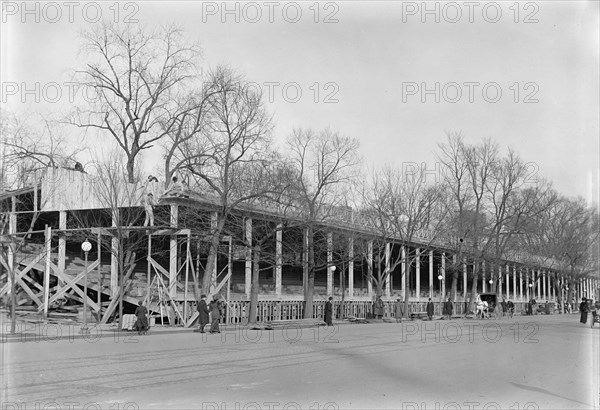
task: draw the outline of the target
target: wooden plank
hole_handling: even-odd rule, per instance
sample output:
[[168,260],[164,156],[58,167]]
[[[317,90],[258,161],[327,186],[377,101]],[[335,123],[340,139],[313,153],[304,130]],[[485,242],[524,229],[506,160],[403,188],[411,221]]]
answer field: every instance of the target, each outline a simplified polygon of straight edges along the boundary
[[[99,265],[100,261],[95,261],[88,265],[87,271],[86,268],[75,277],[71,277],[67,275],[60,271],[56,265],[52,264],[51,265],[52,270],[54,270],[56,276],[62,279],[65,283],[60,290],[59,290],[49,299],[48,304],[53,303],[67,292],[67,290],[72,289],[76,292],[83,298],[84,294],[83,290],[76,286],[79,281],[87,274],[85,273],[91,271]],[[90,306],[97,310],[98,306],[95,301],[91,300],[88,296],[88,299]]]
[[[106,324],[108,319],[118,304],[118,302],[122,295],[121,288],[119,288],[116,297],[112,299],[103,316],[101,320],[101,324]],[[128,271],[123,279],[124,284],[128,280],[136,265],[131,265]],[[125,286],[123,286],[123,293],[125,289]]]
[[[19,268],[14,268],[17,281],[24,275],[30,271],[39,261],[45,257],[45,253],[41,253],[35,258],[22,270],[17,269]],[[4,295],[10,289],[10,284],[6,283],[0,291],[0,296]],[[8,272],[8,267],[5,262],[1,257],[0,261]]]

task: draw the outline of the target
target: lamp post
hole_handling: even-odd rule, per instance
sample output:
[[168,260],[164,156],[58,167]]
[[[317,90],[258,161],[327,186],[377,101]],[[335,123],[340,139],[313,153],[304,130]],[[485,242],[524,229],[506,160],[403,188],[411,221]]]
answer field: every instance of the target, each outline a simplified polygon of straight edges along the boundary
[[443,288],[442,290],[443,282],[443,277],[440,272],[439,276],[438,274],[438,278],[440,285],[440,302],[444,301],[443,300]]
[[87,273],[88,267],[88,254],[92,247],[91,243],[86,239],[81,245],[82,250],[84,251],[85,257],[84,292],[84,296],[83,301],[84,305],[83,310],[83,327],[81,328],[82,332],[87,332],[87,284],[88,280],[87,276],[88,272]]
[[494,280],[492,279],[490,279],[488,283],[490,284],[490,288],[492,292],[495,292],[494,285],[493,287],[494,283]]

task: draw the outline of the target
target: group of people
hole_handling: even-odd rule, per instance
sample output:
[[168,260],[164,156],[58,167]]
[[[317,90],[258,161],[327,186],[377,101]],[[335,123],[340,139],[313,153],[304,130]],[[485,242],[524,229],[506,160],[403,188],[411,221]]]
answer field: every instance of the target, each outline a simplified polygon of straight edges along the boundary
[[220,333],[219,322],[222,316],[224,315],[225,303],[219,300],[218,296],[214,296],[210,303],[206,302],[207,296],[203,293],[197,306],[197,310],[199,314],[199,328],[197,331],[200,333],[206,333],[205,328],[207,324],[211,324],[209,332],[212,333]]
[[588,313],[592,313],[592,320],[595,321],[595,319],[598,314],[598,310],[600,310],[600,300],[596,300],[594,304],[592,299],[583,297],[581,302],[579,306],[580,314],[580,323],[587,324],[588,318]]
[[[145,217],[144,226],[154,226],[154,218],[153,207],[157,204],[158,190],[158,179],[152,175],[149,175],[146,183],[144,187],[144,194],[142,195],[141,204],[144,208],[146,216]],[[162,196],[170,196],[183,197],[185,196],[182,184],[175,175],[171,181],[167,189],[163,192]]]
[[[451,319],[454,311],[454,304],[449,296],[446,301],[443,303],[442,312],[443,319]],[[380,296],[378,296],[375,301],[373,307],[373,311],[375,319],[381,319],[384,315],[384,303]],[[394,310],[396,321],[400,322],[405,313],[405,307],[402,298],[398,298],[394,304]],[[429,320],[433,320],[434,310],[434,304],[430,297],[426,306],[427,315]]]

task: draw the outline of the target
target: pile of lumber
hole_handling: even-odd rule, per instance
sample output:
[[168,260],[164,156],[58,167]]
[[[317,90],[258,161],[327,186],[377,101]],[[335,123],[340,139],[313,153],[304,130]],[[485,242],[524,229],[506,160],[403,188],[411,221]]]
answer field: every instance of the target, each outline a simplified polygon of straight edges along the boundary
[[251,325],[251,329],[262,330],[273,330],[289,328],[299,329],[302,328],[308,328],[320,326],[325,326],[326,324],[323,320],[319,319],[299,319],[295,320],[282,320],[272,321],[261,323],[255,325]]

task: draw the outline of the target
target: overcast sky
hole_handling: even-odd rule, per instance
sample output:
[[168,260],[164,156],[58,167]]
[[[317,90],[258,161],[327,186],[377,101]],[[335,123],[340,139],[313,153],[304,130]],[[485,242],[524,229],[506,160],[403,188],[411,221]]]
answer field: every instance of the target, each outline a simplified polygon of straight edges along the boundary
[[[4,107],[21,113],[54,112],[69,109],[67,87],[59,101],[43,94],[44,84],[68,82],[70,70],[81,66],[86,56],[78,55],[78,33],[100,17],[110,20],[138,20],[130,24],[152,25],[170,23],[179,24],[191,40],[199,41],[203,50],[203,66],[210,67],[225,63],[235,67],[249,79],[263,86],[276,122],[275,139],[282,140],[295,127],[332,128],[359,140],[366,165],[424,162],[428,169],[435,170],[434,151],[438,142],[444,142],[446,131],[461,131],[469,142],[491,137],[503,147],[515,148],[530,166],[531,175],[551,179],[561,193],[598,201],[599,149],[599,6],[597,1],[499,2],[427,2],[427,11],[421,2],[283,2],[227,3],[227,11],[221,2],[155,2],[135,3],[77,3],[71,8],[63,3],[29,3],[26,11],[21,2],[4,2],[2,20],[2,102]],[[34,89],[39,82],[39,103],[23,89]],[[98,142],[90,139],[84,142],[92,146]]]

